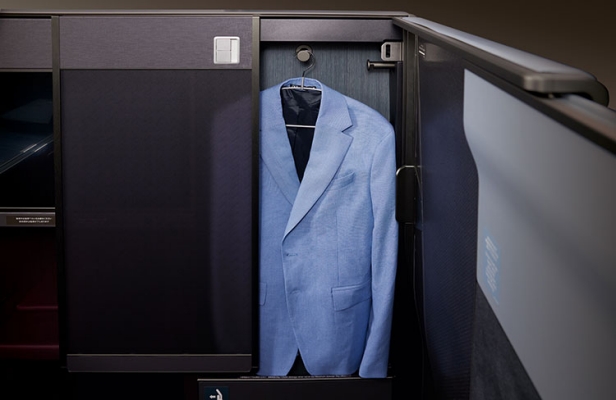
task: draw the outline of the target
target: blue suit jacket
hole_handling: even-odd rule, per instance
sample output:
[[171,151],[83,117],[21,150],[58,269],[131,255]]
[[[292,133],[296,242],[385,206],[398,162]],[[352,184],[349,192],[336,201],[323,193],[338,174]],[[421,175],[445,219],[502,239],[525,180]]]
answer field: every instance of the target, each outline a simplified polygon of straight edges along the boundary
[[308,372],[312,375],[346,375],[358,372],[361,377],[385,377],[387,373],[395,277],[397,261],[398,227],[395,218],[395,139],[391,124],[376,111],[312,79],[306,79],[305,84],[322,88],[322,98],[309,160],[301,185],[297,175],[283,117],[280,94],[281,85],[301,84],[301,77],[284,82],[261,92],[260,145],[260,365],[258,375],[287,375],[299,349]]

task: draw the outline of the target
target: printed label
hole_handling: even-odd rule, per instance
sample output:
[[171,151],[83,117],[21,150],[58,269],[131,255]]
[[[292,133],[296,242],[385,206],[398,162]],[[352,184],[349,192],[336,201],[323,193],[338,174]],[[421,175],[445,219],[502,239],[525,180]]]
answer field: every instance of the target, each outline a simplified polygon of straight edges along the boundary
[[6,218],[6,225],[9,226],[55,226],[55,216],[51,215],[7,215]]

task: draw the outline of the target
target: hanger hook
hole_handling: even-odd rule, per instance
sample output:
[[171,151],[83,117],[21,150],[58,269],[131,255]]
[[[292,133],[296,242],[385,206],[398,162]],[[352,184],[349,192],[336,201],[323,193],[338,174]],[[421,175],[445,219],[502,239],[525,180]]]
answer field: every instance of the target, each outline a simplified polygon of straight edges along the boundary
[[296,48],[296,55],[299,61],[303,62],[310,62],[307,68],[303,71],[302,75],[302,79],[301,88],[304,89],[304,84],[305,76],[307,72],[314,68],[316,61],[316,57],[315,57],[311,47],[306,45],[301,45]]

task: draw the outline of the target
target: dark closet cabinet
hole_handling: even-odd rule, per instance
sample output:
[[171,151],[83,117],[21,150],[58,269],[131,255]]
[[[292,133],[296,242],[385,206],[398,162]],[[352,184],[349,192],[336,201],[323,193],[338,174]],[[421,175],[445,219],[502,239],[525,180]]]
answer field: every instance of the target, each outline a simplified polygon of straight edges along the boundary
[[[608,90],[590,74],[401,12],[163,11],[0,11],[0,82],[3,88],[0,112],[0,293],[0,356],[7,386],[42,394],[26,385],[32,378],[46,382],[58,399],[133,399],[139,397],[187,400],[226,399],[409,399],[609,399],[615,394],[608,375],[614,370],[616,329],[613,316],[616,254],[613,247],[616,157],[616,115],[607,106]],[[399,226],[398,261],[388,377],[381,379],[338,376],[257,377],[259,361],[259,92],[285,80],[304,76],[312,78],[378,111],[396,131],[396,216]],[[299,54],[308,48],[309,60]]]

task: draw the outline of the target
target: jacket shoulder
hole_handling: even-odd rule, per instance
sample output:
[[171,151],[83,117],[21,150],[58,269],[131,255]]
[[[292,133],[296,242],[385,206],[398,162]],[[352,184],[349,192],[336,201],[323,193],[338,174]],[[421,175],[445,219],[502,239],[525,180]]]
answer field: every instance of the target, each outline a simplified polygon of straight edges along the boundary
[[352,128],[366,132],[371,135],[374,135],[376,140],[380,140],[390,135],[394,135],[394,129],[392,125],[380,112],[365,104],[348,96],[344,96],[351,118],[353,124]]

